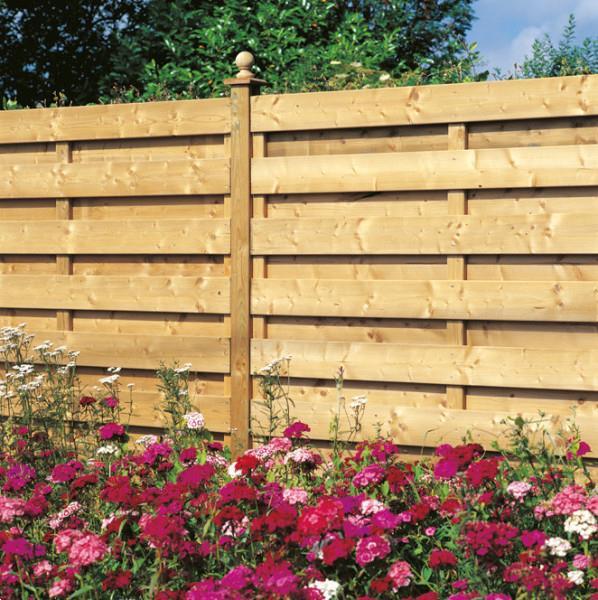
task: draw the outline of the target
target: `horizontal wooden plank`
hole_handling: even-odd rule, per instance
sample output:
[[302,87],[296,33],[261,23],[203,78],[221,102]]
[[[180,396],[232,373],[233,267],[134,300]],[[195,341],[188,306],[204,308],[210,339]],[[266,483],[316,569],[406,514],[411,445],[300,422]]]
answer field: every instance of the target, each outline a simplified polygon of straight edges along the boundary
[[[132,396],[133,408],[130,421],[131,425],[141,427],[164,428],[169,424],[169,415],[165,414],[160,408],[163,402],[163,395],[157,392],[142,392],[133,388]],[[202,413],[206,421],[206,427],[210,432],[230,433],[230,397],[214,395],[192,394],[189,398],[194,409]]]
[[79,221],[0,221],[0,254],[93,254],[98,255],[115,254],[227,254],[230,250],[230,224],[228,219],[159,219],[161,220]]
[[229,340],[225,338],[211,338],[190,336],[170,335],[116,334],[42,331],[28,331],[35,335],[33,347],[47,340],[52,342],[55,347],[66,346],[69,351],[79,351],[78,364],[83,366],[100,367],[116,367],[157,370],[162,363],[169,365],[177,361],[181,364],[191,363],[193,372],[222,373],[229,373]]
[[[504,434],[507,427],[500,422],[511,417],[521,416],[532,421],[539,421],[538,411],[517,409],[512,411],[459,410],[442,407],[415,407],[396,404],[382,404],[368,399],[357,440],[372,439],[379,435],[390,438],[396,443],[417,447],[433,447],[441,443],[461,444],[464,435],[469,431],[473,441],[484,444],[489,450],[491,442],[498,441],[503,445],[507,444]],[[317,393],[312,396],[295,401],[291,410],[292,418],[310,424],[311,430],[308,435],[313,440],[329,440],[329,426],[337,411],[338,402],[334,399],[324,403]],[[598,448],[598,431],[593,422],[594,418],[579,420],[582,438],[593,448]],[[548,415],[542,424],[553,436],[573,414],[552,414],[545,408]],[[257,422],[253,425],[258,433],[268,426],[260,403],[264,401],[256,397],[252,403]],[[340,411],[340,439],[347,439],[351,425],[344,410]],[[591,456],[598,456],[595,450]]]
[[103,276],[69,275],[1,275],[0,280],[0,306],[4,308],[29,308],[128,311],[204,313],[227,314],[230,306],[229,289],[229,278],[223,278],[144,276]]
[[598,282],[542,282],[422,280],[417,281],[318,279],[290,279],[286,280],[254,279],[252,283],[252,313],[260,315],[279,315],[333,317],[360,317],[442,319],[479,319],[535,321],[598,321]]
[[254,219],[252,226],[252,251],[254,255],[317,255],[418,254],[422,255],[445,254],[598,254],[598,214],[583,214],[560,214],[485,216],[459,215],[417,217],[321,218]]
[[226,194],[229,190],[229,159],[200,159],[196,160],[117,162],[69,163],[58,163],[54,165],[32,165],[22,164],[7,166],[0,165],[0,198],[56,198],[146,196],[204,194]]
[[0,143],[86,140],[195,135],[226,133],[230,131],[230,100],[226,98],[125,104],[4,111],[0,111]]
[[253,96],[251,120],[252,131],[259,132],[423,124],[564,117],[573,116],[589,116],[598,114],[598,75],[472,83],[310,93]]
[[291,355],[290,373],[295,377],[331,378],[341,365],[345,368],[345,379],[350,380],[363,380],[445,384],[450,385],[474,385],[494,387],[516,387],[538,389],[598,390],[598,351],[496,347],[380,344],[374,343],[258,340],[252,340],[252,371],[258,371],[275,358]]
[[267,148],[266,157],[284,156],[350,154],[380,152],[405,152],[421,150],[448,150],[447,131],[447,125],[433,125],[431,126],[399,127],[389,128],[342,129],[323,131],[305,131],[285,133],[271,133],[267,138]]
[[519,148],[386,153],[321,156],[300,156],[265,158],[253,158],[252,163],[252,193],[259,194],[358,192],[378,192],[383,191],[500,188],[523,188],[561,186],[583,186],[598,185],[598,144],[580,146],[526,147]]

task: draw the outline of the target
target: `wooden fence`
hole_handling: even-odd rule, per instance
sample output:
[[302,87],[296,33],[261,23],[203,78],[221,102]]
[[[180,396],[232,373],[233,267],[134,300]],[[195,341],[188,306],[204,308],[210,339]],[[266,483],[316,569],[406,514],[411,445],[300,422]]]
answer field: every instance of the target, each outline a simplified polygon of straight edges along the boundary
[[289,355],[294,414],[311,424],[313,437],[326,439],[330,416],[338,407],[333,377],[340,364],[345,368],[345,398],[365,394],[368,399],[362,436],[370,436],[378,428],[409,448],[458,441],[468,428],[484,442],[500,433],[502,417],[545,411],[561,421],[574,408],[586,439],[598,449],[598,76],[387,89],[259,96],[247,62],[231,84],[231,99],[0,112],[0,323],[27,322],[40,336],[80,350],[84,378],[95,382],[102,366],[123,366],[123,380],[136,383],[135,424],[159,426],[152,372],[163,361],[192,362],[199,392],[198,403],[213,430],[232,435],[236,449],[249,443],[250,405],[258,399],[251,373],[278,356]]

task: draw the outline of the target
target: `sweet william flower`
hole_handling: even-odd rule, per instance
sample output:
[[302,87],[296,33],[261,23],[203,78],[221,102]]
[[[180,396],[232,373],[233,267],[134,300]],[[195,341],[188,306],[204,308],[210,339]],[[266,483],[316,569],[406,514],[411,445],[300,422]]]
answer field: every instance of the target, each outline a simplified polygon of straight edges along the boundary
[[567,573],[567,579],[571,582],[577,586],[582,585],[584,582],[584,572],[580,570],[572,570]]
[[69,549],[68,554],[69,560],[72,565],[76,567],[80,567],[89,565],[99,561],[109,552],[108,546],[99,536],[89,533],[74,541]]
[[125,432],[125,427],[117,423],[112,422],[104,425],[99,428],[99,435],[102,440],[110,440],[116,437],[120,437],[124,436]]
[[304,433],[311,431],[310,427],[306,424],[298,421],[285,428],[283,432],[284,437],[287,438],[293,439],[293,438],[297,439],[302,437]]
[[544,545],[551,555],[561,557],[565,557],[567,553],[571,550],[571,544],[566,540],[562,538],[558,537],[553,537],[546,540]]
[[319,591],[321,595],[323,600],[332,600],[338,597],[339,592],[341,589],[341,585],[337,581],[326,579],[322,581],[315,581],[308,586],[310,588],[315,589]]
[[360,539],[356,548],[356,562],[362,567],[372,562],[378,558],[383,558],[389,554],[391,550],[389,542],[385,538],[375,535]]
[[392,583],[392,588],[395,592],[401,587],[406,587],[410,584],[412,576],[410,565],[405,561],[397,561],[392,564],[388,572],[388,577]]

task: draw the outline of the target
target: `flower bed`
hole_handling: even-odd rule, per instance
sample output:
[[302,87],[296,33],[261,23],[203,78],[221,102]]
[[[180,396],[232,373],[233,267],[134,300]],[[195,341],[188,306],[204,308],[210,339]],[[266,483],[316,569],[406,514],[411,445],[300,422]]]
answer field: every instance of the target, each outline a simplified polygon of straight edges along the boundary
[[[528,422],[512,420],[509,448],[488,453],[478,444],[439,445],[433,459],[408,464],[392,441],[380,439],[322,453],[308,443],[309,426],[298,422],[289,424],[281,435],[231,461],[227,450],[207,433],[202,415],[188,410],[184,369],[165,369],[162,374],[173,422],[165,437],[145,436],[133,442],[117,421],[102,420],[88,440],[92,453],[86,459],[56,441],[64,439],[16,416],[4,423],[0,461],[0,598],[110,598],[203,599],[286,598],[309,599],[402,598],[435,599],[598,598],[596,543],[598,497],[581,457],[590,449],[572,431],[555,443],[542,434],[532,446]],[[97,410],[105,417],[120,415],[117,380],[111,375],[105,395],[78,397],[78,409]],[[9,377],[0,391],[6,398],[38,374]],[[44,386],[53,385],[47,380],[35,389],[39,399]]]

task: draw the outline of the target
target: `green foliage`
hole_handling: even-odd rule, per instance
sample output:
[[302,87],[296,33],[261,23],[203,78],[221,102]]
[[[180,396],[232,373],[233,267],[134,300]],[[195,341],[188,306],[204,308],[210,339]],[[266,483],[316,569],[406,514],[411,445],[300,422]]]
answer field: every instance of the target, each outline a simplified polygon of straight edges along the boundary
[[116,39],[114,35],[117,28],[121,34],[129,32],[140,15],[145,2],[137,0],[70,0],[66,2],[57,2],[50,0],[40,0],[24,2],[15,0],[0,1],[0,96],[3,100],[3,108],[15,108],[15,98],[22,106],[30,106],[72,103],[81,104],[97,101],[100,94],[100,80],[109,70]]
[[358,2],[335,2],[331,0],[224,0],[220,2],[197,3],[192,0],[150,0],[143,22],[137,30],[118,32],[119,45],[113,60],[114,67],[105,83],[110,92],[104,99],[124,101],[217,96],[226,93],[221,80],[234,74],[233,59],[240,50],[250,50],[257,58],[256,73],[268,81],[267,92],[290,92],[429,82],[460,81],[475,78],[474,67],[478,57],[475,48],[464,43],[473,18],[473,0],[446,0],[433,2],[420,0],[362,0]]
[[524,78],[550,77],[598,73],[598,36],[585,38],[580,44],[575,44],[576,30],[575,16],[571,14],[562,34],[561,40],[555,45],[548,35],[534,41],[531,56],[527,56],[521,66],[517,75]]

